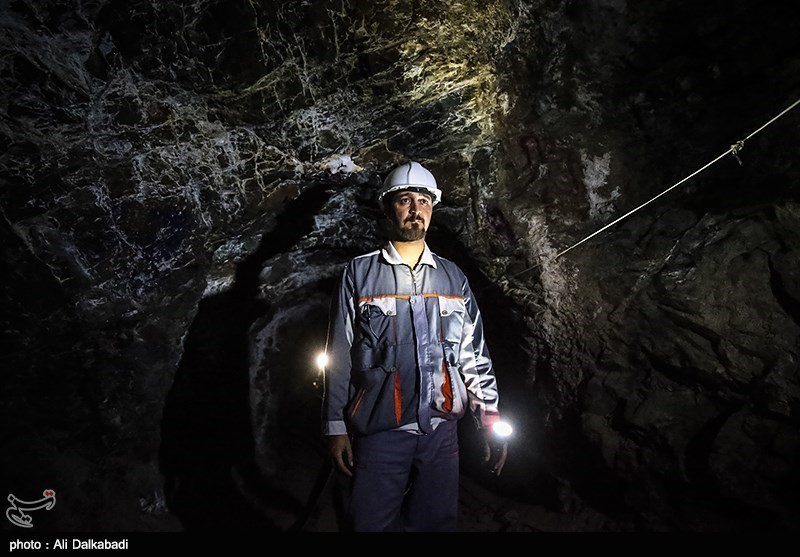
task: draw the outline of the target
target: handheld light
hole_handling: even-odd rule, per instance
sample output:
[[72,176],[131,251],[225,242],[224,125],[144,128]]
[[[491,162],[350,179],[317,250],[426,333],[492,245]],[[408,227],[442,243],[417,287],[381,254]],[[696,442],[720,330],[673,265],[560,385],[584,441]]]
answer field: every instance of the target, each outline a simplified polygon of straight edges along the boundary
[[492,429],[494,434],[498,437],[502,439],[508,438],[512,433],[513,429],[509,423],[502,421],[498,421],[493,424]]

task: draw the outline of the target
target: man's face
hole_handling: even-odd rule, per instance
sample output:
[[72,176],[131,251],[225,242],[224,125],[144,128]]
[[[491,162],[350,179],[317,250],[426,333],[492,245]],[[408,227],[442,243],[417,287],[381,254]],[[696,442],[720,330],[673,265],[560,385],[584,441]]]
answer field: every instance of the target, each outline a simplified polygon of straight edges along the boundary
[[428,194],[412,191],[401,191],[394,195],[387,213],[392,224],[392,239],[402,241],[414,241],[423,239],[430,224],[433,206],[432,197]]

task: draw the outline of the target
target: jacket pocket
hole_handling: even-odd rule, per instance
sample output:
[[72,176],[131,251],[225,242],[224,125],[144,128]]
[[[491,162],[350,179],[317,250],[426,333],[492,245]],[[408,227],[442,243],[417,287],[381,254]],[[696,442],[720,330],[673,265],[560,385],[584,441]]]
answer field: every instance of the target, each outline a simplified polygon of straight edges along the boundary
[[401,407],[397,405],[402,402],[398,399],[398,375],[395,367],[374,367],[360,370],[356,374],[360,387],[355,396],[348,405],[346,412],[347,419],[354,432],[363,435],[396,428],[401,424]]
[[450,296],[438,296],[438,305],[440,320],[440,341],[444,344],[460,344],[462,337],[462,333],[466,312],[466,308],[464,299],[460,297]]
[[397,326],[397,316],[396,297],[377,297],[368,299],[359,302],[358,315],[358,323],[359,339],[365,346],[375,346],[380,343],[397,344],[396,334]]

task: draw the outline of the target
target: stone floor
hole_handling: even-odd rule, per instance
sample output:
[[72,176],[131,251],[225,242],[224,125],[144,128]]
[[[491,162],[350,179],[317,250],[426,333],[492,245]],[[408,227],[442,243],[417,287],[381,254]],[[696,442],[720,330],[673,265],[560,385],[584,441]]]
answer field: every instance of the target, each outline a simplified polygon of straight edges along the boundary
[[[618,531],[626,528],[610,521],[604,516],[588,508],[583,508],[569,512],[559,512],[545,506],[517,500],[492,489],[485,481],[462,472],[461,485],[459,530],[465,532],[599,532]],[[307,532],[337,532],[347,527],[341,524],[343,514],[341,510],[347,498],[347,479],[342,475],[334,473],[327,476],[327,480],[308,519],[301,525],[295,512],[278,506],[267,505],[262,508],[269,520],[284,530],[298,529]],[[284,446],[285,454],[297,459],[277,473],[275,480],[282,487],[305,502],[314,489],[314,482],[320,475],[324,462],[322,457],[307,444],[298,441]]]

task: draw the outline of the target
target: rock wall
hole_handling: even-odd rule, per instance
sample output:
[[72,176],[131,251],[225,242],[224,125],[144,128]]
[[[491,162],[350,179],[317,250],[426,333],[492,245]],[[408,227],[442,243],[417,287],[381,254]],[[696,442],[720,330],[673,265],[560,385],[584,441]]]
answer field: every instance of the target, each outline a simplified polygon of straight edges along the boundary
[[205,528],[218,508],[229,509],[219,526],[260,528],[269,523],[266,500],[294,510],[300,504],[272,481],[285,462],[285,436],[305,438],[315,449],[319,378],[311,361],[325,338],[328,300],[344,262],[382,241],[373,194],[390,167],[409,158],[427,164],[446,194],[434,217],[430,246],[466,269],[485,315],[506,411],[519,426],[507,475],[493,489],[567,514],[592,508],[609,528],[655,530],[796,529],[798,514],[800,280],[798,276],[797,110],[745,142],[740,164],[729,156],[633,216],[565,255],[558,253],[709,162],[799,97],[797,19],[788,7],[760,3],[497,0],[489,2],[190,0],[180,2],[20,0],[3,4],[0,14],[0,201],[3,237],[4,422],[13,426],[3,445],[2,471],[13,493],[37,493],[48,486],[63,494],[57,512],[36,516],[42,527],[57,530]]

